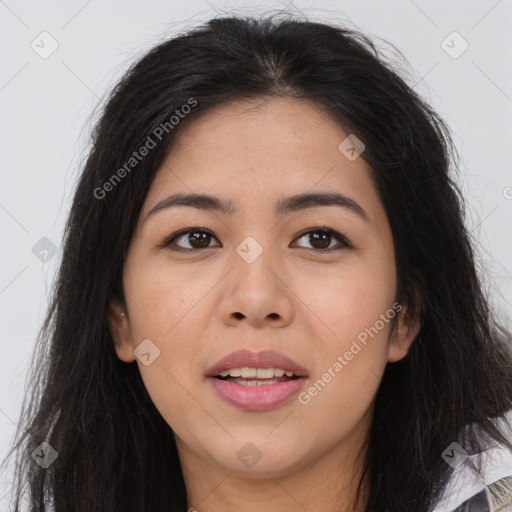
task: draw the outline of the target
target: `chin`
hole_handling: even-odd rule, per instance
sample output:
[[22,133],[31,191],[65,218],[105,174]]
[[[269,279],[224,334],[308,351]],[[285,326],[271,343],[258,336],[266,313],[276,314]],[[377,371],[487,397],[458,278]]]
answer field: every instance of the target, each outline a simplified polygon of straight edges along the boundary
[[[241,442],[235,442],[236,447],[234,449],[232,445],[221,453],[214,454],[215,461],[227,471],[235,475],[253,479],[269,479],[269,474],[273,477],[283,477],[297,471],[300,466],[305,465],[307,456],[305,453],[303,459],[295,446],[284,446],[277,441],[269,442],[262,441],[259,443],[245,440]],[[298,447],[302,445],[298,439],[296,445]],[[233,449],[236,455],[233,458]]]

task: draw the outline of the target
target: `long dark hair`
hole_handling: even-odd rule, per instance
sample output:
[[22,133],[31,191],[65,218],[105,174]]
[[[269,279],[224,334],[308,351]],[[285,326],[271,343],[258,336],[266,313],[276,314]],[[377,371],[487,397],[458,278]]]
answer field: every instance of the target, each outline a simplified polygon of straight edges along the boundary
[[[477,271],[472,241],[464,223],[464,204],[453,173],[458,158],[445,123],[385,60],[371,40],[355,29],[297,20],[286,16],[263,18],[222,17],[156,46],[131,68],[113,90],[93,133],[92,148],[78,182],[66,227],[61,262],[46,319],[41,330],[30,376],[31,387],[23,404],[19,433],[11,452],[16,451],[16,512],[24,487],[32,512],[45,511],[45,500],[51,500],[56,512],[109,512],[186,511],[186,492],[173,432],[152,403],[135,364],[118,360],[107,324],[107,307],[114,297],[123,303],[122,271],[125,255],[147,191],[177,132],[214,106],[237,99],[286,96],[314,102],[329,112],[350,133],[355,134],[367,146],[362,156],[371,167],[373,180],[388,215],[395,246],[399,302],[421,317],[421,329],[405,359],[388,365],[376,395],[365,469],[371,490],[365,511],[428,512],[439,498],[453,470],[440,455],[453,441],[477,455],[488,441],[512,447],[494,421],[512,407],[512,359],[509,333],[495,320]],[[44,440],[59,454],[56,461],[44,469],[30,456]],[[156,142],[146,156],[128,165],[135,151],[147,143],[149,137]]]

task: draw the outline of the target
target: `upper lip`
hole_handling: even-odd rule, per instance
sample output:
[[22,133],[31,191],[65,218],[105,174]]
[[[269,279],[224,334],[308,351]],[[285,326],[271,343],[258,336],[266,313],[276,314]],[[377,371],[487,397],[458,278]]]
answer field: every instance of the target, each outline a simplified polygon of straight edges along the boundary
[[290,372],[299,377],[306,377],[309,375],[306,369],[285,355],[275,351],[267,350],[256,352],[245,350],[239,350],[228,355],[216,362],[207,372],[207,376],[214,377],[219,375],[222,371],[234,368],[248,367],[251,368],[279,368],[284,370]]

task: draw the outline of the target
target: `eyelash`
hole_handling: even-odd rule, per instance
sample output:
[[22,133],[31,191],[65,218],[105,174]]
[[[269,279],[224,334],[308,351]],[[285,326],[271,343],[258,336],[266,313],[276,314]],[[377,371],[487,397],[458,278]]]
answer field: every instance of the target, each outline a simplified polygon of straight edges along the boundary
[[[351,248],[353,247],[346,237],[334,230],[325,227],[319,228],[311,228],[299,234],[295,239],[295,241],[311,233],[316,233],[329,234],[340,243],[344,247],[333,247],[325,249],[317,249],[313,248],[308,250],[318,253],[329,253],[335,250],[339,250],[345,248]],[[203,233],[208,234],[215,238],[217,238],[210,231],[203,228],[187,228],[176,233],[157,246],[160,248],[167,248],[176,252],[198,252],[213,248],[212,247],[208,247],[200,249],[195,248],[189,249],[181,248],[177,246],[171,247],[174,242],[182,236],[192,232],[195,233]]]

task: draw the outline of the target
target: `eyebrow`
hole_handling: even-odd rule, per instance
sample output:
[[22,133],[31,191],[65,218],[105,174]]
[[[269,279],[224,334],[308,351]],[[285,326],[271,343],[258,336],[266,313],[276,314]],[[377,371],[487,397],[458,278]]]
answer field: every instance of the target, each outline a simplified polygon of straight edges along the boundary
[[[289,213],[311,208],[331,206],[335,206],[347,209],[351,211],[367,221],[369,220],[365,211],[357,202],[345,195],[338,193],[318,192],[320,193],[302,193],[278,200],[274,206],[274,212],[276,216],[283,216]],[[232,202],[228,200],[223,200],[214,196],[203,194],[188,194],[178,193],[170,196],[157,203],[148,213],[144,222],[157,213],[170,208],[182,206],[194,208],[205,211],[215,211],[232,216],[236,211]]]

